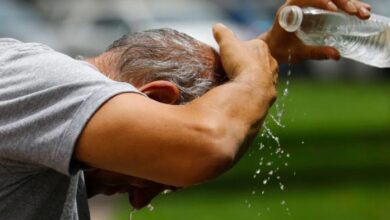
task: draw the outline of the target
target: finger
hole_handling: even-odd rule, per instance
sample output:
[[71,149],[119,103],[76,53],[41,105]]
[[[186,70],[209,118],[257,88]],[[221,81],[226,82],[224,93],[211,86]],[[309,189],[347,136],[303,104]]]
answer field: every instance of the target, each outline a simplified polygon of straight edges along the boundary
[[371,6],[365,3],[361,2],[356,2],[355,4],[357,5],[358,9],[358,15],[357,13],[358,17],[359,17],[363,19],[368,19],[370,17],[371,13]]
[[309,7],[307,6],[323,9],[333,11],[337,11],[338,9],[337,5],[331,0],[294,0],[296,1],[291,1],[291,4],[303,7]]
[[164,188],[161,186],[158,187],[146,188],[132,188],[134,189],[129,192],[129,200],[132,206],[136,209],[140,209],[146,206],[151,202],[153,198],[160,194],[163,190]]
[[130,177],[127,179],[127,183],[132,186],[136,187],[141,188],[153,187],[158,185],[159,184],[148,180],[144,180],[144,179],[134,177]]
[[370,16],[371,7],[369,4],[361,2],[362,1],[356,0],[333,0],[333,1],[339,8],[352,15],[356,15],[361,18],[366,19]]
[[369,18],[371,14],[369,10],[368,11],[365,7],[361,7],[360,9],[359,7],[358,16],[359,17],[363,19],[367,19]]
[[371,9],[371,7],[369,4],[356,0],[315,0],[317,1],[309,0],[305,0],[299,1],[298,0],[290,2],[299,6],[309,6],[323,9],[333,11],[338,11],[338,9],[340,9],[352,15],[356,15],[361,18],[365,19],[369,18]]
[[333,0],[336,5],[341,9],[350,14],[354,14],[358,13],[358,8],[354,1],[348,0]]
[[335,48],[329,47],[320,47],[310,46],[305,49],[305,53],[309,55],[310,57],[310,59],[319,60],[328,60],[326,59],[338,60],[341,58],[340,54]]
[[233,31],[228,28],[224,25],[220,23],[218,23],[213,26],[213,33],[214,37],[218,44],[221,44],[221,42],[226,41],[237,41],[237,39]]
[[360,2],[359,0],[359,4],[363,7],[365,7],[368,11],[372,11],[372,8],[370,4],[364,2]]

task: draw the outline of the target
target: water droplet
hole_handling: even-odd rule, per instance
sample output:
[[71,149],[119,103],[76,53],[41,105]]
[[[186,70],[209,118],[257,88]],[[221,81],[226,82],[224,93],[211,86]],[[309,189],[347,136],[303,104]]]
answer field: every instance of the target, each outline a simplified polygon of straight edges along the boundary
[[283,92],[283,94],[284,96],[288,96],[289,92],[288,88],[286,88]]
[[261,169],[258,169],[256,172],[257,175],[261,173]]
[[306,143],[303,141],[301,141],[301,144],[304,145]]
[[286,154],[286,157],[289,158],[290,158],[290,154]]
[[283,200],[281,203],[282,206],[285,205],[286,202]]
[[130,212],[129,216],[129,220],[132,220],[133,218],[134,212],[135,214],[137,210],[136,209],[132,209]]
[[256,193],[255,189],[253,192],[252,190],[252,194],[255,195]]
[[161,193],[164,195],[168,194],[172,192],[172,190],[168,189],[165,190]]
[[[283,115],[278,113],[277,114],[277,118],[276,118],[271,114],[270,113],[270,117],[272,120],[278,127],[285,128],[285,126],[286,125],[282,124],[281,120],[281,116],[279,115]],[[276,111],[280,112],[279,110]]]
[[280,187],[280,188],[283,192],[285,188],[283,184],[281,183],[279,183]]
[[279,181],[281,177],[279,176],[276,177]]
[[261,193],[263,196],[265,193],[264,189]]
[[259,150],[261,150],[266,146],[264,144],[260,143]]
[[284,165],[287,167],[288,165],[287,161]]
[[150,203],[149,206],[148,204],[146,208],[150,211],[154,211],[154,205],[153,207]]
[[272,176],[274,172],[274,170],[273,172],[272,170],[268,172],[268,175]]
[[268,135],[275,141],[278,146],[280,146],[280,141],[278,137],[273,134],[271,130],[267,127],[266,123],[264,123],[263,126],[265,133],[266,131]]
[[272,165],[272,161],[266,163],[267,166],[271,166]]
[[263,185],[266,185],[268,182],[268,180],[266,179],[263,180]]

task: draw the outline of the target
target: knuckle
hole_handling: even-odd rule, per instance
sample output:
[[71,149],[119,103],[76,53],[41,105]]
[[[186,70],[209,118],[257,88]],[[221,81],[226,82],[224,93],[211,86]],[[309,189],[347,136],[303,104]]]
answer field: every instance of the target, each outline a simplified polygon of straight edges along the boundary
[[258,40],[258,43],[261,48],[265,50],[269,51],[269,47],[268,46],[264,41],[260,40]]
[[277,100],[278,94],[277,90],[275,86],[271,87],[268,91],[268,97],[270,101],[271,105],[272,104]]

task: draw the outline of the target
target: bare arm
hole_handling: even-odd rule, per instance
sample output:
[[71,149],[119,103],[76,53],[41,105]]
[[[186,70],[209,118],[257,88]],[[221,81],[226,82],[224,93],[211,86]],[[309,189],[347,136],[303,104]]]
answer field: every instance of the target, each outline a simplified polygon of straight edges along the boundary
[[215,177],[223,172],[231,166],[240,152],[242,143],[250,130],[264,118],[276,95],[275,86],[275,75],[277,64],[271,56],[265,43],[259,40],[244,42],[237,40],[232,32],[222,25],[216,25],[214,31],[221,48],[221,56],[225,70],[232,80],[228,83],[213,89],[200,98],[184,106],[165,105],[136,94],[124,94],[116,96],[109,101],[95,114],[87,125],[80,137],[75,152],[75,158],[93,167],[150,180],[168,185],[179,186],[188,186],[208,180]]
[[308,7],[310,6],[332,11],[342,10],[352,15],[355,15],[362,19],[368,19],[370,16],[371,6],[363,2],[356,0],[287,0],[285,4],[280,8],[276,15],[276,18],[273,26],[269,31],[259,36],[258,38],[265,41],[270,48],[272,54],[280,63],[287,63],[289,60],[289,56],[291,53],[291,62],[295,63],[301,61],[309,59],[323,60],[324,59],[332,59],[337,60],[341,57],[337,50],[331,47],[326,47],[306,46],[296,37],[294,33],[289,33],[281,28],[278,22],[278,16],[282,8],[289,5],[295,5],[303,7]]

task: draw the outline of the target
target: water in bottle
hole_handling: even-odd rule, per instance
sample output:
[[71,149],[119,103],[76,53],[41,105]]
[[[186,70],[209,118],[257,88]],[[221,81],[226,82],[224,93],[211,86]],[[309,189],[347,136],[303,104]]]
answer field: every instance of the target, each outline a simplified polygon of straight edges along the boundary
[[390,67],[390,19],[382,16],[372,14],[369,20],[362,20],[354,16],[341,12],[332,12],[314,8],[302,8],[295,6],[289,6],[283,9],[279,17],[279,23],[287,32],[294,32],[306,45],[327,46],[335,47],[340,52],[341,56],[376,67],[385,68]]

